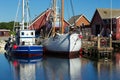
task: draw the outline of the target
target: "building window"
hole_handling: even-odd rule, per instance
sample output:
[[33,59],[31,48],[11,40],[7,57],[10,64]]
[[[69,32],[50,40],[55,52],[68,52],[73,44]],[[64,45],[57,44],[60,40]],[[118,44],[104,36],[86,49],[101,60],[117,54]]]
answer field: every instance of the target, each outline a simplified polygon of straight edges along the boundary
[[103,20],[104,24],[109,24],[110,22],[110,20],[109,19],[105,19]]
[[81,25],[83,28],[85,26],[83,22]]
[[101,30],[100,28],[101,28],[100,25],[101,24],[98,24],[94,27],[96,27],[95,32],[96,30],[95,34],[97,37],[98,33],[99,35]]
[[113,19],[112,22],[114,24],[116,24],[116,19]]
[[31,32],[31,35],[33,35],[33,32]]
[[20,33],[23,35],[24,35],[24,32]]

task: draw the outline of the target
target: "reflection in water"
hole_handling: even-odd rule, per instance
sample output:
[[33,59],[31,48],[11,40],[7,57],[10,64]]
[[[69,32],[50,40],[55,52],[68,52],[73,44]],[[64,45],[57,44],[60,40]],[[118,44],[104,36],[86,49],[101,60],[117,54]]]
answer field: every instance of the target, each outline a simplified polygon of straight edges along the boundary
[[82,80],[81,77],[81,60],[78,58],[74,58],[76,59],[70,59],[70,76],[71,80]]
[[116,52],[115,59],[115,64],[114,65],[116,66],[114,72],[113,70],[114,75],[116,78],[116,80],[120,80],[120,52],[118,52],[117,54]]
[[71,59],[67,59],[51,58],[47,58],[39,62],[33,63],[23,63],[16,61],[14,61],[10,62],[12,73],[13,71],[13,76],[14,80],[80,80],[81,76],[80,71],[81,68],[79,67],[81,67],[80,60],[79,58]]
[[46,80],[70,80],[70,75],[69,72],[70,72],[69,68],[70,70],[69,65],[69,59],[65,59],[53,58],[46,58],[46,61],[45,59],[43,63],[44,65],[45,79]]
[[44,80],[81,80],[81,75],[80,77],[81,73],[80,75],[81,67],[81,63],[79,58],[71,59],[66,59],[52,58],[48,58],[43,62],[44,64],[44,69],[45,73],[46,77],[45,75],[46,79]]
[[[0,74],[2,74],[1,71],[7,74],[9,74],[8,73],[3,70],[5,70],[11,69],[11,71],[9,70],[10,77],[9,75],[7,77],[11,78],[9,79],[12,80],[120,80],[120,53],[116,53],[115,58],[115,60],[111,62],[104,61],[98,62],[92,61],[85,59],[81,58],[69,59],[49,58],[47,57],[40,61],[33,63],[23,63],[16,61],[18,60],[10,61],[8,60],[10,64],[9,64],[8,67],[0,68],[0,69],[4,69],[2,70],[0,70]],[[0,80],[7,80],[7,79],[0,75]],[[0,63],[4,65],[5,64],[7,64],[3,62],[8,62],[0,60]],[[0,59],[2,59],[3,56],[2,55]],[[9,65],[10,65],[10,69],[9,66]],[[4,58],[3,60],[5,60]],[[12,79],[11,77],[12,75]]]
[[36,70],[39,65],[39,68],[43,68],[41,66],[41,62],[33,63],[20,63],[17,61],[13,61],[11,65],[13,66],[11,70],[13,71],[13,74],[14,80],[37,80],[36,75],[39,75],[35,73],[37,73],[37,70]]
[[98,76],[98,80],[111,80],[112,78],[112,62],[98,62],[97,64]]
[[81,59],[81,79],[79,80],[98,80],[97,75],[97,70],[94,62],[84,59]]
[[20,80],[35,80],[35,64],[26,64],[28,65],[24,64],[20,64]]
[[120,52],[118,53],[116,53],[115,58],[116,56],[116,61],[115,59],[116,65],[116,69],[120,71]]

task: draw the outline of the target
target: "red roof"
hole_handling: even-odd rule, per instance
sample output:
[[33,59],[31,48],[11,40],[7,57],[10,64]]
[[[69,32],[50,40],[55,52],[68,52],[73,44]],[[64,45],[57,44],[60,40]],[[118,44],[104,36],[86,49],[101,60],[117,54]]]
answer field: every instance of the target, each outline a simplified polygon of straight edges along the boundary
[[[32,23],[29,28],[30,29],[38,30],[45,25],[52,11],[52,9],[49,9],[47,10],[42,13],[32,21]],[[64,27],[71,25],[66,21],[64,19]]]
[[51,11],[51,9],[49,9],[45,11],[32,21],[32,23],[29,28],[30,29],[35,29],[35,30],[39,29],[44,25],[45,25],[46,22],[49,15],[50,15]]

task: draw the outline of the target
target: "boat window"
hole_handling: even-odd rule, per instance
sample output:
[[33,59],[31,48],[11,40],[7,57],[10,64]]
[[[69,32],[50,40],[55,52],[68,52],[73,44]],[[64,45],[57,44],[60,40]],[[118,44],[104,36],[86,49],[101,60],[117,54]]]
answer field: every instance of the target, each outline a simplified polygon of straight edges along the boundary
[[33,32],[31,32],[31,35],[33,35]]
[[24,35],[24,32],[22,32],[22,35]]

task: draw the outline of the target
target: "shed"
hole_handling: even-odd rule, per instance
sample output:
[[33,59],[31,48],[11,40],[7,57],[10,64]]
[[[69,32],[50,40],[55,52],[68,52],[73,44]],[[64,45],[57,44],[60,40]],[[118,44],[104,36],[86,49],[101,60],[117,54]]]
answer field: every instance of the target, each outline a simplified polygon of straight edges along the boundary
[[0,29],[0,37],[6,36],[10,36],[10,30],[4,29]]
[[120,39],[120,9],[116,9],[102,8],[97,8],[95,12],[91,21],[92,34],[96,36],[99,34],[101,34],[101,35],[106,37],[110,35],[110,33],[112,33],[113,39]]

